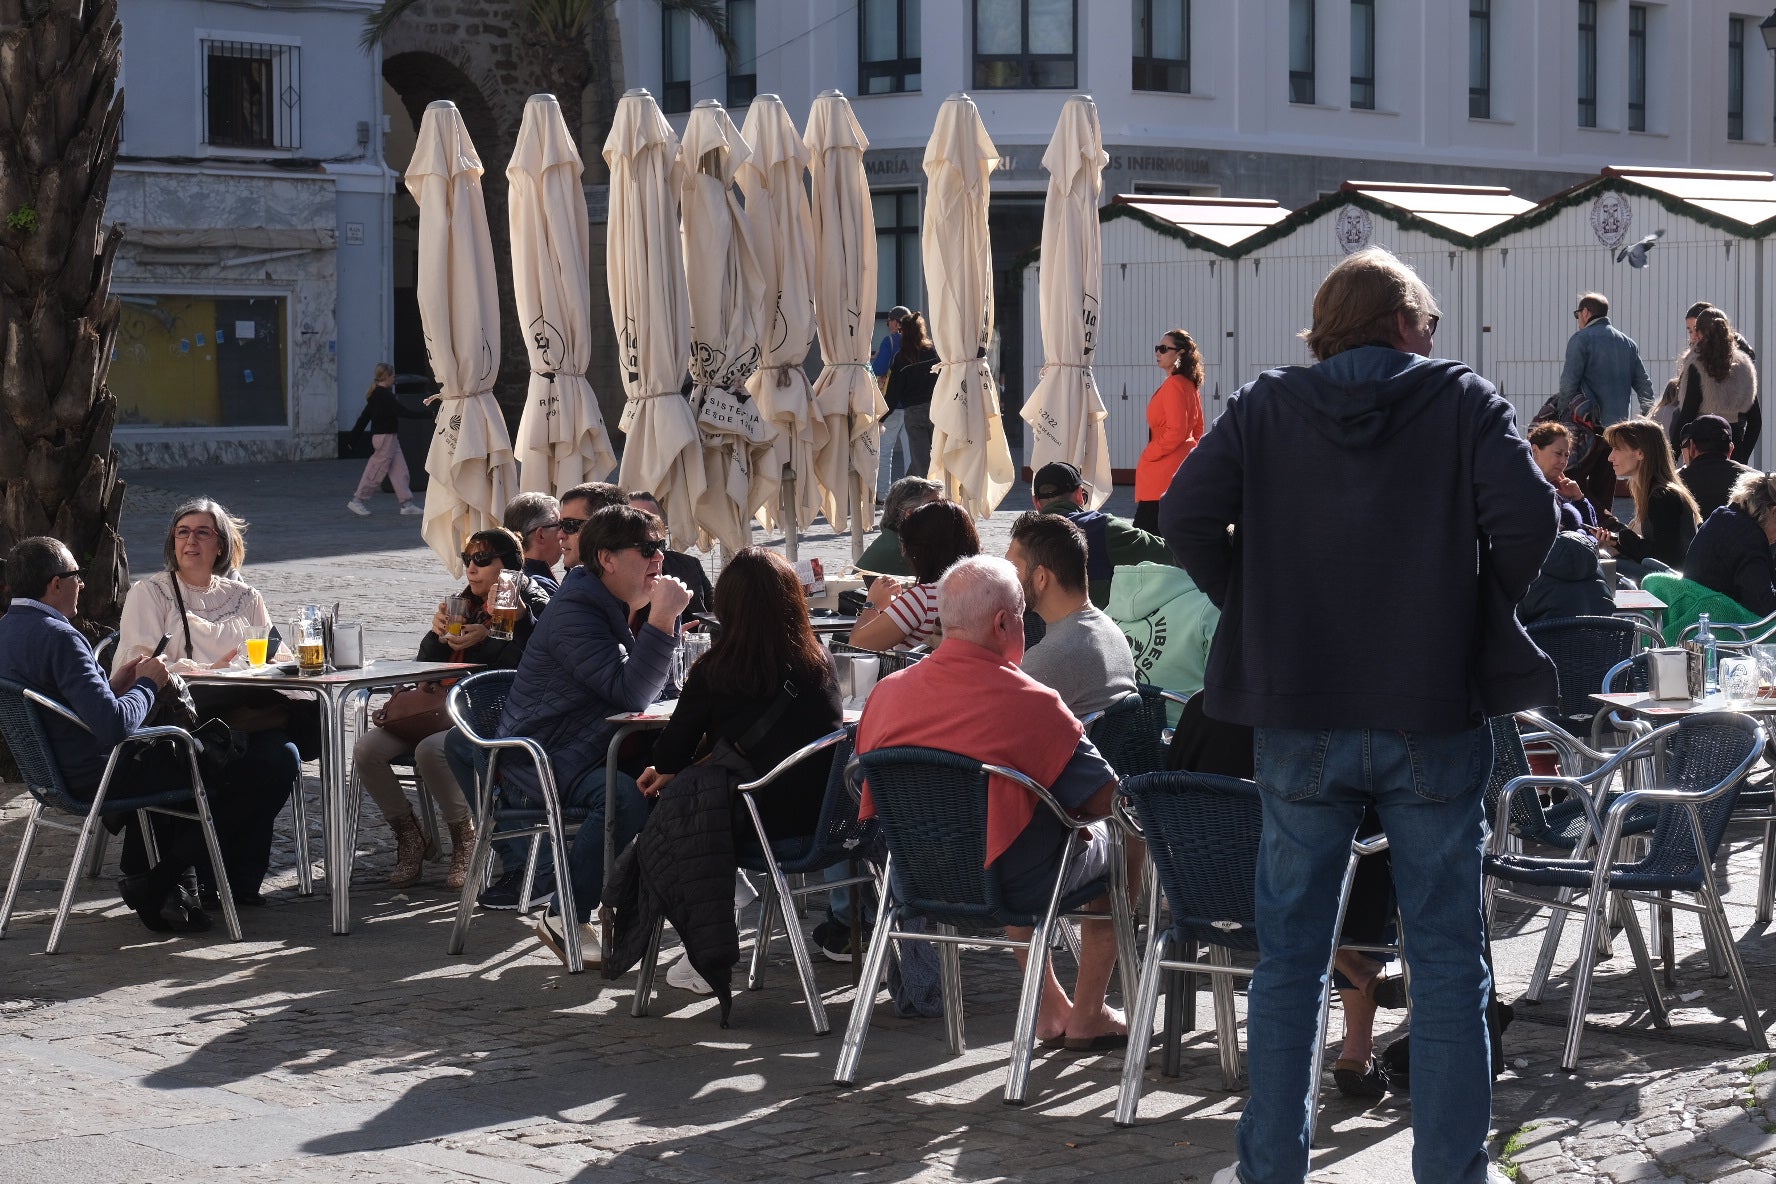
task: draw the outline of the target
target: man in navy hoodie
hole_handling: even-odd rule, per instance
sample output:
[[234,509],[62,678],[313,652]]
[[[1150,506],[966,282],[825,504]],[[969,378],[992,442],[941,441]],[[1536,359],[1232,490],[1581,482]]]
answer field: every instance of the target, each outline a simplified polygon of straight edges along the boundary
[[1421,279],[1387,251],[1369,248],[1335,266],[1315,296],[1307,343],[1319,364],[1268,371],[1231,398],[1222,417],[1180,469],[1161,505],[1161,530],[1188,573],[1223,611],[1205,678],[1204,708],[1211,718],[1255,728],[1256,778],[1263,791],[1264,827],[1255,891],[1261,958],[1249,991],[1250,1100],[1238,1127],[1239,1164],[1215,1176],[1216,1184],[1299,1184],[1308,1172],[1311,1056],[1324,971],[1335,939],[1338,886],[1365,807],[1374,806],[1387,833],[1412,972],[1414,1179],[1449,1184],[1486,1181],[1491,1072],[1486,1016],[1490,988],[1481,900],[1482,794],[1493,758],[1486,717],[1554,701],[1554,668],[1519,626],[1512,610],[1534,578],[1558,528],[1555,498],[1494,387],[1459,362],[1430,358],[1439,310]]

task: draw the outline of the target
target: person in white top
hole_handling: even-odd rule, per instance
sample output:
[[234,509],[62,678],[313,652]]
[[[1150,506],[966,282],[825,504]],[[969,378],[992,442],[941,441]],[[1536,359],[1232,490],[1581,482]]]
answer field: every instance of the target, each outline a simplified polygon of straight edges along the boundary
[[880,575],[869,588],[868,601],[850,636],[851,645],[877,650],[916,646],[934,642],[939,632],[936,585],[943,573],[958,560],[980,554],[979,538],[968,512],[952,501],[935,501],[917,507],[904,518],[899,531],[901,550],[913,572],[915,580],[906,582]]
[[[134,583],[125,599],[113,667],[113,674],[139,656],[154,653],[163,635],[169,638],[164,654],[176,673],[226,667],[242,651],[249,627],[271,625],[261,593],[246,583],[223,573],[237,574],[245,556],[244,524],[212,499],[200,498],[182,504],[171,517],[163,549],[164,570]],[[218,717],[247,735],[247,752],[237,761],[263,770],[263,776],[230,778],[250,795],[228,821],[229,835],[218,834],[228,863],[228,879],[237,903],[260,904],[259,886],[269,865],[273,823],[299,782],[302,753],[290,734],[310,735],[318,743],[318,710],[307,699],[289,699],[268,688],[197,688],[192,689],[201,717]],[[213,899],[215,877],[206,860],[197,874],[207,901]],[[218,831],[224,830],[224,819],[218,810]]]

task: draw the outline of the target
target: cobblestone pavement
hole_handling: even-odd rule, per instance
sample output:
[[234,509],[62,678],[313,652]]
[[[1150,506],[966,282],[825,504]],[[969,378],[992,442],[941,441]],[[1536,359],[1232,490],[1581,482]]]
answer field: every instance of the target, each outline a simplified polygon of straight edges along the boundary
[[[1138,1125],[1122,1131],[1110,1123],[1122,1058],[1043,1054],[1034,1066],[1031,1104],[1010,1109],[999,1100],[1015,979],[1009,954],[965,957],[970,1051],[948,1059],[940,1021],[894,1019],[878,1005],[856,1088],[829,1081],[852,996],[848,967],[822,962],[817,975],[836,1034],[814,1038],[781,941],[762,992],[738,997],[729,1030],[717,1027],[713,1002],[662,986],[651,1018],[630,1017],[631,983],[568,975],[509,914],[479,914],[463,957],[443,953],[453,905],[435,863],[422,886],[397,893],[380,884],[391,862],[389,836],[371,807],[363,815],[352,936],[330,937],[324,896],[296,896],[288,814],[282,823],[267,907],[244,912],[245,941],[149,935],[101,882],[84,882],[60,955],[42,953],[71,842],[59,834],[42,841],[27,870],[14,927],[0,947],[0,1068],[9,1120],[0,1126],[0,1181],[664,1181],[816,1179],[871,1181],[1032,1180],[1205,1181],[1230,1160],[1242,1094],[1222,1092],[1212,1031],[1190,1034],[1181,1078],[1162,1078],[1152,1057]],[[1728,982],[1711,975],[1694,920],[1680,914],[1670,1031],[1652,1030],[1625,949],[1599,968],[1580,1072],[1559,1070],[1577,925],[1570,925],[1545,1004],[1519,1003],[1494,1104],[1496,1147],[1521,1180],[1776,1182],[1776,1077],[1767,1054],[1749,1050]],[[392,513],[358,523],[331,509],[349,490],[351,465],[267,467],[259,491],[241,471],[140,475],[125,521],[137,564],[156,553],[170,499],[206,485],[255,522],[249,573],[277,605],[305,598],[359,600],[392,643],[412,632],[409,603],[449,584]],[[1332,1094],[1324,1100],[1314,1180],[1369,1184],[1410,1180],[1410,1104],[1392,1097],[1368,1108]],[[1765,1013],[1776,997],[1776,939],[1753,919],[1758,832],[1739,829],[1722,861],[1730,925]],[[1504,914],[1494,944],[1503,995],[1520,997],[1543,930],[1542,919]],[[26,804],[19,786],[0,786],[0,868],[10,867]]]

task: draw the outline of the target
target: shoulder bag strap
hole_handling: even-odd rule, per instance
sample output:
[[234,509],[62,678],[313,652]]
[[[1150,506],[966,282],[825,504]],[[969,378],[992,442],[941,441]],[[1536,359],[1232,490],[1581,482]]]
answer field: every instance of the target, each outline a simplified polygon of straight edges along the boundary
[[176,573],[168,573],[174,599],[179,609],[188,659],[196,661],[189,623],[188,613],[179,586],[178,577]]
[[769,708],[749,730],[734,742],[734,747],[745,754],[768,734],[781,719],[798,695],[792,681],[786,678],[780,691]]

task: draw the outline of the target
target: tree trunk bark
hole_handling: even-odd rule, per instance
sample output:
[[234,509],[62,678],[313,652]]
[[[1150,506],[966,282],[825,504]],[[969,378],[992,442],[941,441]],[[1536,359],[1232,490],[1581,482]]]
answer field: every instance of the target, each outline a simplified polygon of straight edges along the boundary
[[117,529],[124,493],[112,440],[117,404],[105,384],[120,308],[109,292],[111,268],[123,231],[102,221],[121,128],[124,96],[116,91],[121,33],[114,0],[0,0],[0,376],[0,551],[27,536],[51,534],[70,547],[85,577],[81,624],[94,634],[115,627],[128,586],[127,558]]

